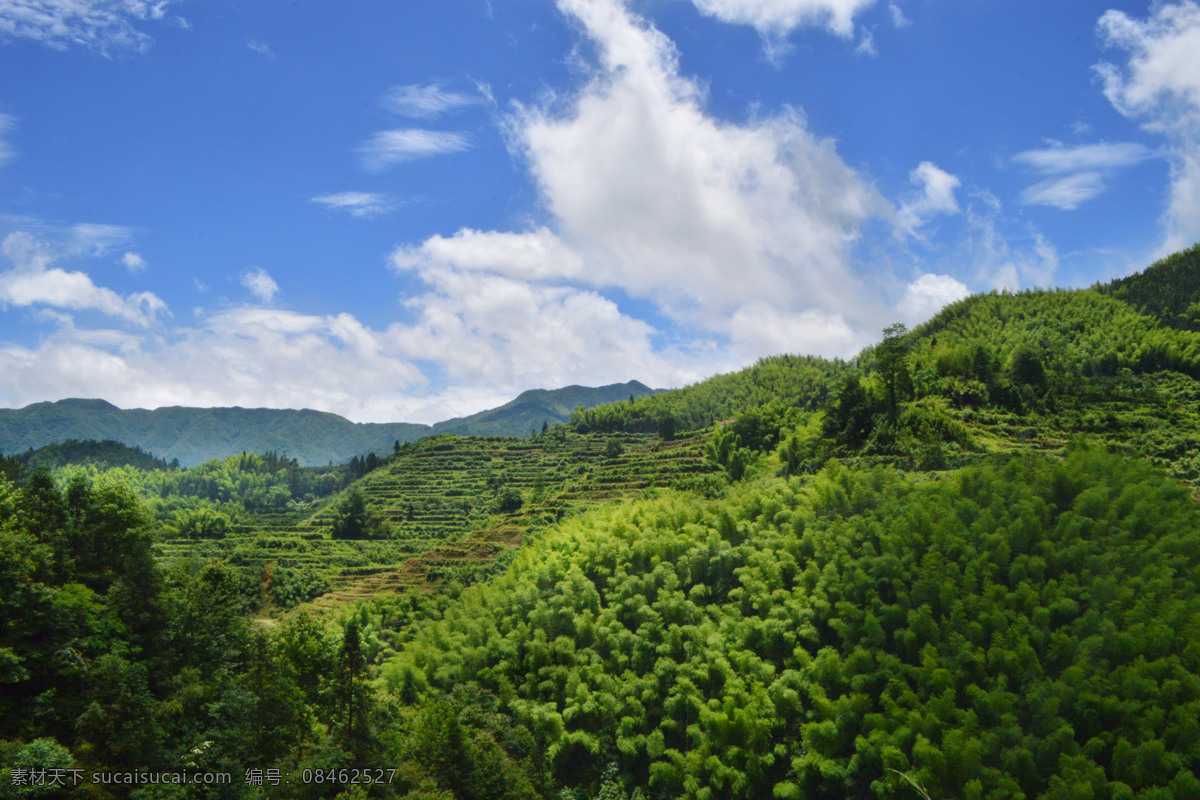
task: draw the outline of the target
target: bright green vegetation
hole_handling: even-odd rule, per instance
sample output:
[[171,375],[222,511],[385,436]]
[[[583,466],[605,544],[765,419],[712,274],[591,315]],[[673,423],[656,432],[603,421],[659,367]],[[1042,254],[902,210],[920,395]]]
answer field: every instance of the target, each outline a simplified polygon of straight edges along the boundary
[[565,525],[516,560],[506,575],[470,591],[383,669],[388,688],[402,697],[434,697],[467,683],[491,692],[544,743],[559,780],[570,781],[619,761],[628,780],[669,797],[908,797],[910,790],[889,768],[906,772],[938,797],[1074,797],[1086,785],[1099,797],[1133,797],[1155,786],[1170,787],[1165,797],[1195,796],[1200,789],[1200,646],[1200,512],[1184,491],[1148,468],[1093,451],[1077,451],[1061,463],[1019,458],[934,481],[916,481],[887,468],[857,473],[833,466],[808,483],[767,482],[719,502],[699,504],[679,494],[612,508]]
[[762,359],[753,367],[739,372],[721,375],[682,389],[672,390],[622,403],[614,403],[592,409],[581,409],[572,414],[569,424],[578,431],[634,431],[667,433],[669,438],[676,431],[702,429],[752,408],[769,407],[782,415],[792,409],[817,410],[828,397],[835,377],[845,367],[842,363],[809,356],[778,356]]
[[[212,769],[278,768],[286,784],[212,790],[93,790],[94,798],[547,798],[910,798],[1004,800],[1190,800],[1200,793],[1200,334],[1188,320],[1200,297],[1200,251],[1193,249],[1104,288],[972,296],[912,331],[890,325],[880,343],[849,362],[783,355],[691,387],[575,411],[569,423],[523,438],[432,437],[382,450],[343,467],[312,469],[280,456],[239,456],[184,470],[99,459],[30,475],[10,456],[0,468],[19,482],[0,482],[0,763]],[[304,768],[394,765],[391,784],[354,787],[304,782]]]

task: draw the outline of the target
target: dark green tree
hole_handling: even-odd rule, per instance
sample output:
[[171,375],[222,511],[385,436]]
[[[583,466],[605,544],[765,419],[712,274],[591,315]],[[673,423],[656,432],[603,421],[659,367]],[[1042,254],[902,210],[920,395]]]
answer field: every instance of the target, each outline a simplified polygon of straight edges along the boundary
[[882,379],[886,412],[890,421],[894,422],[898,416],[900,403],[910,398],[912,391],[912,382],[909,361],[909,347],[906,340],[907,328],[903,323],[895,323],[883,329],[884,339],[876,349],[876,367]]

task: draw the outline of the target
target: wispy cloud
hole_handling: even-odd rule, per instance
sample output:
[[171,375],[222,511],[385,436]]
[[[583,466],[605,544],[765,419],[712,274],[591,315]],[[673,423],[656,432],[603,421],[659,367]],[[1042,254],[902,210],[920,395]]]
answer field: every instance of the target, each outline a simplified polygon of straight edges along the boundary
[[1044,205],[1066,210],[1073,210],[1102,193],[1106,188],[1103,177],[1099,172],[1087,171],[1039,182],[1022,190],[1020,197],[1023,204],[1030,205]]
[[147,266],[145,259],[140,255],[131,251],[123,254],[122,262],[130,273],[137,273],[145,270]]
[[279,289],[278,285],[262,267],[254,266],[241,275],[241,284],[263,303],[271,303]]
[[1013,157],[1014,162],[1047,174],[1059,174],[1087,170],[1117,169],[1134,165],[1152,156],[1152,151],[1139,143],[1097,143],[1070,147],[1056,146],[1048,148],[1024,151]]
[[364,167],[369,170],[377,171],[402,162],[442,154],[465,151],[471,147],[470,139],[465,133],[438,131],[420,129],[398,129],[376,133],[358,149]]
[[385,194],[364,192],[347,191],[319,196],[311,198],[311,202],[322,204],[332,210],[344,211],[356,217],[367,218],[383,215],[395,209],[395,203]]
[[254,52],[262,55],[272,60],[276,59],[276,55],[269,45],[260,41],[254,39],[250,39],[246,43],[247,48]]
[[122,50],[145,51],[153,41],[149,35],[135,27],[135,23],[164,19],[168,8],[179,0],[3,0],[0,4],[0,38],[33,40],[62,51],[75,45],[103,53]]
[[12,116],[0,113],[0,167],[15,156],[15,151],[9,143],[6,137],[16,128],[16,121]]
[[908,27],[911,23],[904,14],[902,9],[894,2],[889,2],[888,8],[893,24],[897,28]]
[[431,119],[462,108],[482,103],[484,98],[479,95],[448,91],[439,83],[399,85],[388,90],[380,100],[380,105],[389,112],[416,119]]
[[960,209],[954,194],[961,184],[960,178],[939,168],[931,162],[926,161],[921,163],[910,172],[910,181],[920,188],[918,193],[905,199],[901,204],[896,215],[896,235],[906,234],[921,239],[918,228],[925,224],[934,214],[957,214]]
[[1027,205],[1044,205],[1066,210],[1073,210],[1107,190],[1105,178],[1120,169],[1130,167],[1153,156],[1153,152],[1142,144],[1125,142],[1121,143],[1096,143],[1067,147],[1057,143],[1050,147],[1025,151],[1013,157],[1013,162],[1050,177],[1025,189],[1021,194],[1021,202]]

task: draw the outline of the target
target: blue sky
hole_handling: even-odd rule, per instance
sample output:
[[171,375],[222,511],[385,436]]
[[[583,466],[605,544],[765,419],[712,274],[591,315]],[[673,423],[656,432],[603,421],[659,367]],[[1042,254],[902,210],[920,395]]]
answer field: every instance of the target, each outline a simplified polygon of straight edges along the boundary
[[783,351],[850,357],[894,320],[915,324],[968,292],[1089,284],[1133,271],[1200,238],[1200,11],[1195,2],[1157,3],[1021,0],[449,0],[439,3],[83,0],[0,0],[0,406],[71,397],[103,397],[123,407],[222,405],[319,408],[362,421],[434,421],[500,404],[526,388],[636,380],[674,387]]

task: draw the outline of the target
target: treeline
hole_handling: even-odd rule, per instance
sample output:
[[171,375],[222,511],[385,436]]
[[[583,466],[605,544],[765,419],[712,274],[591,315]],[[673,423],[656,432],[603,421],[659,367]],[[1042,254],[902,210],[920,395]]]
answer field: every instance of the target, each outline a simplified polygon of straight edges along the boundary
[[938,798],[1182,798],[1200,794],[1200,653],[1192,639],[1200,624],[1200,513],[1179,486],[1143,465],[1086,449],[1059,463],[1018,458],[922,483],[885,468],[862,473],[831,466],[810,483],[757,483],[720,502],[700,504],[685,495],[635,503],[572,522],[520,555],[506,575],[469,591],[387,665],[383,677],[398,698],[430,702],[472,688],[495,696],[517,725],[542,744],[559,781],[597,778],[615,761],[625,787],[644,786],[657,796],[752,798],[912,797],[910,778]]
[[1110,283],[1096,288],[1125,302],[1141,312],[1155,316],[1165,325],[1189,331],[1200,331],[1200,247],[1199,243],[1190,248],[1166,257],[1140,273],[1115,280]]
[[760,359],[754,366],[741,371],[713,377],[692,386],[634,399],[575,411],[567,424],[578,432],[660,432],[669,438],[679,431],[699,430],[746,410],[771,404],[801,410],[815,410],[826,400],[833,385],[833,378],[843,367],[843,363],[817,357],[782,355]]
[[270,452],[265,454],[242,454],[184,469],[146,470],[130,465],[106,468],[92,463],[69,464],[53,471],[60,486],[78,478],[93,482],[125,485],[136,492],[165,533],[191,538],[218,538],[247,515],[279,514],[312,505],[342,490],[356,478],[348,465],[329,467],[301,467],[296,460]]

